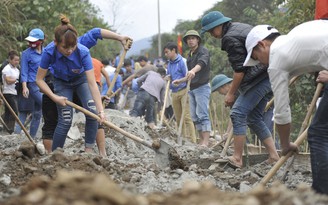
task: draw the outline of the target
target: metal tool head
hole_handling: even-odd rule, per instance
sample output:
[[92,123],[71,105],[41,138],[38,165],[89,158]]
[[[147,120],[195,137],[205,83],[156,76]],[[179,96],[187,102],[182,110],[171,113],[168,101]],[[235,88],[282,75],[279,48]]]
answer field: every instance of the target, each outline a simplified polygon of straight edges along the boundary
[[173,147],[164,141],[160,139],[159,141],[160,145],[158,149],[154,148],[155,153],[156,151],[155,157],[155,161],[158,166],[163,169],[170,166],[170,160],[169,155],[170,149],[174,149]]

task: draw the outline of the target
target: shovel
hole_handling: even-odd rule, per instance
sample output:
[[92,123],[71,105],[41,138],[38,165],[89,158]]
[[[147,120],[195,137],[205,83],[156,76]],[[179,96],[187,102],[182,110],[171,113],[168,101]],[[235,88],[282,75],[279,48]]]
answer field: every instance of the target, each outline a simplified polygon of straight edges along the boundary
[[164,99],[163,105],[162,108],[161,116],[160,121],[160,125],[164,124],[163,123],[164,116],[165,112],[165,106],[166,108],[167,99],[169,90],[170,82],[172,81],[168,80],[166,86],[165,94]]
[[[114,87],[116,81],[119,74],[121,67],[122,69],[123,64],[127,51],[131,46],[132,45],[132,41],[131,40],[127,40],[127,44],[122,53],[120,57],[120,60],[117,67],[115,71],[115,74],[113,78],[110,83],[111,84],[106,86],[108,86],[107,96],[111,96],[113,87]],[[105,107],[104,103],[103,106],[104,107]]]
[[9,132],[9,128],[8,127],[0,115],[0,121],[3,126],[6,130],[7,131]]
[[[267,174],[261,181],[261,184],[265,185],[275,174],[279,169],[288,159],[290,157],[295,153],[291,151],[286,155],[281,157],[278,161],[271,169]],[[321,83],[320,82],[317,86],[315,93],[313,97],[303,124],[305,126],[309,127],[308,126],[308,124],[311,114],[313,111],[315,107],[315,104],[320,95],[320,93],[323,87],[323,84]],[[304,128],[302,125],[301,131],[303,132],[299,136],[294,143],[299,147],[306,138],[307,136],[307,132],[308,128],[304,130]],[[290,167],[293,162],[293,160],[291,160],[287,167],[289,166]]]
[[[128,132],[127,132],[119,127],[108,121],[106,121],[102,123],[127,137],[155,151],[155,160],[159,167],[161,168],[165,168],[169,166],[170,166],[170,153],[174,151],[175,151],[174,148],[164,141],[160,139],[158,141],[151,143],[144,140]],[[84,108],[77,105],[70,101],[66,100],[66,104],[78,110],[91,117],[100,121],[100,117]]]
[[15,112],[11,107],[10,105],[5,98],[2,92],[0,92],[0,95],[3,100],[11,113],[14,117],[16,121],[20,126],[29,140],[34,146],[40,155],[44,155],[46,152],[44,145],[40,143],[35,143],[35,142],[27,130],[19,119]]

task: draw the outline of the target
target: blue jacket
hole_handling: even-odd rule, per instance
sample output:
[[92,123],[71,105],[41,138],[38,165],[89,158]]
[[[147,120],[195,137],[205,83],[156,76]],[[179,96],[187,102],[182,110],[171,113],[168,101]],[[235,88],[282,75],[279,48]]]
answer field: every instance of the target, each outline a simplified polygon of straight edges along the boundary
[[180,90],[185,88],[186,86],[186,82],[184,82],[178,85],[179,86],[175,86],[171,83],[175,80],[185,77],[188,70],[187,68],[186,61],[180,54],[178,54],[176,59],[172,61],[170,60],[168,64],[167,70],[167,74],[170,75],[171,79],[170,90],[171,88],[172,92],[177,92]]

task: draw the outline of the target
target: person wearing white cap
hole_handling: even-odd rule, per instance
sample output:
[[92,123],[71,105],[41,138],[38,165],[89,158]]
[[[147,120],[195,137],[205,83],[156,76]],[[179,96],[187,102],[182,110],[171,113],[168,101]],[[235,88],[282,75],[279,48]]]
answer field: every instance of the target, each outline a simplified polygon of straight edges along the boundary
[[[208,32],[215,38],[221,39],[221,49],[227,52],[229,61],[234,72],[229,91],[225,96],[225,105],[231,107],[230,117],[233,125],[234,149],[233,156],[228,157],[230,167],[239,168],[243,166],[242,158],[243,150],[246,140],[247,126],[252,129],[263,143],[270,156],[265,162],[269,164],[276,162],[279,158],[270,130],[265,123],[263,119],[264,109],[268,101],[271,97],[272,93],[266,67],[262,66],[244,67],[243,63],[247,54],[245,44],[246,36],[252,28],[252,26],[247,24],[236,22],[231,22],[231,18],[225,17],[220,11],[212,11],[203,16],[201,21],[202,29],[201,28],[202,33]],[[235,97],[238,91],[240,94],[237,99]]]
[[[30,134],[34,139],[36,135],[39,127],[42,114],[42,94],[39,88],[36,84],[36,78],[37,72],[43,49],[43,43],[45,39],[44,32],[38,28],[34,28],[29,32],[29,36],[24,39],[29,42],[29,48],[23,51],[22,55],[21,64],[21,77],[20,81],[22,84],[22,93],[23,97],[27,98],[31,97],[34,101],[34,107],[32,115],[32,119],[30,129]],[[25,122],[26,114],[20,112],[20,119]],[[20,128],[16,128],[16,132],[20,132]]]
[[[274,100],[275,108],[274,116],[280,138],[283,156],[290,151],[297,151],[296,145],[290,142],[291,116],[291,112],[289,104],[289,94],[288,89],[289,83],[289,79],[300,74],[320,71],[316,81],[325,83],[328,82],[327,74],[328,66],[328,20],[316,20],[301,24],[294,28],[286,35],[279,35],[279,32],[271,26],[267,25],[260,25],[253,28],[249,33],[246,39],[246,46],[248,54],[243,66],[251,66],[260,63],[268,65],[268,71],[271,84],[275,96]],[[328,88],[326,84],[323,96],[308,131],[308,138],[311,154],[311,162],[313,181],[312,188],[318,192],[328,194],[328,117]]]

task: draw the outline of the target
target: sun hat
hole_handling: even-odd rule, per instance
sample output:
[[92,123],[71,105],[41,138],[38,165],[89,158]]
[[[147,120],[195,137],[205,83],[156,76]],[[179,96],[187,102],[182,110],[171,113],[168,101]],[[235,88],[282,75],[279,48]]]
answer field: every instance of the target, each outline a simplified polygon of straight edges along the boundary
[[230,78],[223,74],[218,74],[220,75],[217,75],[212,79],[211,84],[211,92],[213,92],[222,86],[232,81],[232,78]]
[[29,33],[29,36],[25,38],[25,40],[31,42],[35,42],[39,40],[44,40],[44,33],[41,29],[37,28],[34,28],[36,29],[32,29]]
[[183,40],[186,44],[187,42],[187,37],[190,36],[197,36],[199,38],[199,42],[201,42],[201,38],[199,34],[196,30],[188,30],[184,36],[183,35]]
[[201,23],[202,28],[201,29],[201,35],[215,27],[220,25],[224,23],[232,20],[231,18],[227,17],[224,16],[221,12],[217,11],[212,11],[208,13],[202,18]]
[[248,34],[246,39],[245,46],[247,50],[247,54],[248,53],[243,65],[246,66],[253,66],[259,63],[260,62],[251,58],[251,57],[253,49],[258,43],[260,41],[261,41],[267,37],[271,34],[275,33],[279,33],[279,31],[273,27],[269,25],[257,25],[259,26],[255,26]]

